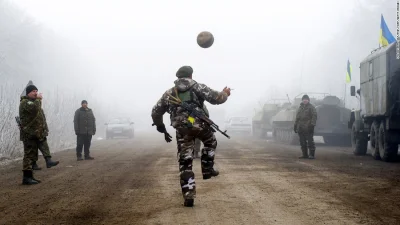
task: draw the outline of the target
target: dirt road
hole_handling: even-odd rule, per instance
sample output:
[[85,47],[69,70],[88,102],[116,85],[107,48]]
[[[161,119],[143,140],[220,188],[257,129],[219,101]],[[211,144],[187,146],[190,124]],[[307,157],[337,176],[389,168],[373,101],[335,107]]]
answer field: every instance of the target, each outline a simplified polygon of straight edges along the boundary
[[[181,197],[175,144],[162,142],[162,135],[159,141],[142,136],[132,140],[125,139],[101,141],[94,144],[92,151],[95,160],[77,162],[74,150],[70,150],[56,153],[53,157],[62,161],[57,167],[36,172],[35,176],[42,180],[42,184],[31,186],[21,186],[21,161],[0,168],[0,224],[252,224],[400,224],[400,192],[399,185],[400,163],[391,164],[375,161],[370,157],[357,157],[352,155],[349,149],[322,146],[317,146],[316,160],[300,160],[296,158],[300,153],[297,146],[290,146],[264,141],[258,141],[234,138],[230,140],[220,138],[216,159],[216,164],[221,173],[219,177],[204,181],[201,177],[199,159],[195,161],[194,169],[196,174],[197,196],[194,208],[185,208]],[[41,167],[45,167],[42,157],[39,162]]]

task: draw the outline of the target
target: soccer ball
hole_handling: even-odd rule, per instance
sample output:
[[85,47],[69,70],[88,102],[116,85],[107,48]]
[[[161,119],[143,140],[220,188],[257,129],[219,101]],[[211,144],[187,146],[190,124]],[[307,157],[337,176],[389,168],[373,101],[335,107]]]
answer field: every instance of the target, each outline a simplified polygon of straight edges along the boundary
[[200,47],[204,48],[208,48],[212,46],[214,41],[214,37],[213,36],[210,32],[206,31],[202,31],[204,32],[199,33],[197,37],[197,42]]

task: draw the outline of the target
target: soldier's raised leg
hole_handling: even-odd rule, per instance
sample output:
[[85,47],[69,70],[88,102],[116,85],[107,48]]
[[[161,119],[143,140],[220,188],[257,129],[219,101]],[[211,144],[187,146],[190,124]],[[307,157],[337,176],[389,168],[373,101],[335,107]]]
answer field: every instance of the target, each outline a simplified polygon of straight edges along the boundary
[[194,200],[196,196],[195,174],[192,169],[193,158],[194,140],[194,136],[189,135],[184,132],[180,132],[179,138],[177,138],[179,153],[179,161],[180,181],[182,193],[184,200],[185,200],[184,205],[189,207],[193,206]]
[[301,158],[308,158],[309,156],[308,157],[307,140],[307,134],[305,130],[303,129],[299,129],[299,133],[298,131],[300,143],[301,146],[302,156],[298,157]]
[[33,161],[37,158],[38,152],[38,148],[37,141],[35,140],[29,140],[29,139],[23,141],[24,148],[23,169],[23,177],[22,184],[25,185],[29,185],[36,184],[40,183],[40,180],[34,178],[33,175],[33,171],[32,167]]
[[48,140],[42,140],[44,141],[39,141],[38,146],[39,150],[41,151],[46,162],[46,167],[49,168],[50,168],[59,164],[59,161],[52,161],[51,156],[51,155],[47,141]]
[[209,179],[214,176],[218,176],[219,175],[219,171],[214,169],[215,150],[217,146],[217,141],[215,136],[211,129],[207,128],[206,128],[199,133],[197,137],[202,141],[204,146],[203,146],[201,158],[201,165],[202,169],[203,179]]

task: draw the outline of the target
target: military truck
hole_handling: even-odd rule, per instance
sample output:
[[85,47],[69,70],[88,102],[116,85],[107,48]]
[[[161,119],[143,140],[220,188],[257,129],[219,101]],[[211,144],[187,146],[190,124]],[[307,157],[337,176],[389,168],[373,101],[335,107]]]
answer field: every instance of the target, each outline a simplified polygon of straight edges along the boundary
[[[318,116],[316,126],[314,130],[314,136],[323,136],[325,143],[331,145],[351,145],[350,133],[347,127],[347,122],[350,118],[350,109],[345,108],[343,101],[336,96],[333,96],[328,93],[311,93],[313,92],[307,94],[310,95],[310,101],[316,108],[317,114]],[[297,111],[301,102],[301,97],[306,93],[302,93],[296,96],[292,104],[288,107],[280,111],[272,118],[273,132],[273,136],[276,141],[291,144],[298,144],[299,142],[298,135],[293,130]]]
[[351,137],[353,149],[355,155],[366,155],[369,140],[371,147],[371,154],[376,160],[391,161],[397,159],[398,145],[400,142],[400,60],[396,59],[396,42],[392,44],[378,49],[372,52],[360,64],[360,89],[357,90],[357,97],[355,85],[350,87],[351,96],[356,96],[359,101],[359,109],[351,112],[350,120],[347,127],[351,130]]
[[279,102],[286,101],[286,99],[271,99],[266,103],[258,110],[255,111],[255,114],[252,119],[252,127],[253,131],[252,132],[254,137],[263,138],[261,139],[267,138],[267,134],[268,132],[272,132],[272,125],[271,120],[274,115],[280,110],[284,107],[288,105],[290,103],[284,103],[282,104]]

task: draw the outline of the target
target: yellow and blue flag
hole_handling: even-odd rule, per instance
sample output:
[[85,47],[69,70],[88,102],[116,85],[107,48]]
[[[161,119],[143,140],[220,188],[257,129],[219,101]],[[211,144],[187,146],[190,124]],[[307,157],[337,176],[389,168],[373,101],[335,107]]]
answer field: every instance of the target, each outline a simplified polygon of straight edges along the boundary
[[388,45],[396,41],[394,37],[387,26],[387,25],[382,14],[381,13],[381,18],[380,35],[380,43],[382,46],[383,47]]
[[347,65],[346,80],[347,83],[350,83],[351,82],[351,78],[352,68],[349,60],[348,59]]

